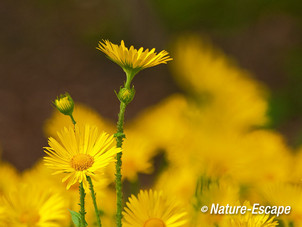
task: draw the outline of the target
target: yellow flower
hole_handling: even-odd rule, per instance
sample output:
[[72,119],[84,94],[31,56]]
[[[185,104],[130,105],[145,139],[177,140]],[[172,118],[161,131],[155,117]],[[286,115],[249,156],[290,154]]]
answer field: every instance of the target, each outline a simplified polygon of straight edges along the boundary
[[75,131],[72,127],[66,128],[57,134],[60,139],[60,142],[51,137],[49,139],[49,147],[45,147],[45,153],[50,155],[44,158],[46,165],[50,168],[56,170],[53,174],[64,173],[65,177],[61,180],[64,182],[67,181],[67,190],[74,184],[83,182],[85,188],[88,189],[88,184],[86,176],[90,176],[94,178],[95,174],[103,174],[103,169],[110,163],[115,161],[115,155],[121,151],[121,148],[111,147],[111,146],[114,141],[113,135],[109,137],[106,133],[99,134],[97,127],[92,127],[88,125],[82,126],[75,125]]
[[285,142],[284,138],[279,134],[273,131],[259,129],[251,132],[240,138],[237,143],[237,146],[240,151],[233,165],[231,166],[229,171],[233,177],[243,183],[247,183],[257,185],[257,184],[262,185],[263,183],[272,182],[284,181],[288,180],[291,173],[291,167],[293,160],[292,152]]
[[[230,216],[230,217],[225,223],[220,226],[225,227],[273,227],[278,225],[278,222],[273,219],[276,217],[270,217],[269,215],[265,214],[252,214],[252,212],[248,212],[244,214],[238,214]],[[252,208],[249,201],[245,201],[243,205],[247,207],[248,208]]]
[[18,172],[17,171],[14,167],[7,163],[3,162],[0,161],[0,196],[7,193],[13,189],[17,183],[18,182],[20,181],[20,177]]
[[127,227],[178,227],[183,226],[186,222],[185,218],[186,212],[183,211],[176,203],[164,196],[163,192],[159,192],[150,190],[148,191],[142,191],[138,194],[137,198],[133,195],[129,198],[129,202],[127,202],[127,207],[123,213],[124,217],[124,226]]
[[150,52],[149,49],[143,50],[143,46],[138,50],[132,46],[128,49],[125,45],[123,39],[120,46],[114,44],[107,40],[104,40],[99,42],[97,49],[103,52],[107,55],[109,59],[118,64],[127,73],[128,71],[132,77],[140,71],[140,70],[151,67],[161,64],[165,64],[173,59],[169,57],[169,56],[167,51],[164,50],[157,54],[154,47]]
[[130,181],[136,181],[139,173],[150,174],[153,170],[152,158],[155,154],[154,150],[154,146],[149,142],[147,138],[143,137],[138,131],[132,130],[126,130],[127,138],[123,146],[123,157],[122,176]]
[[66,220],[66,212],[67,208],[64,202],[64,199],[57,194],[52,193],[52,192],[41,187],[33,187],[29,185],[19,185],[18,188],[0,199],[0,226],[13,227],[58,227],[62,226],[62,221]]
[[207,176],[202,176],[199,180],[196,187],[196,191],[195,195],[193,199],[193,203],[195,210],[195,215],[194,212],[190,212],[193,221],[195,217],[197,223],[204,223],[209,225],[218,226],[220,222],[225,218],[221,215],[212,215],[208,213],[201,213],[200,209],[203,205],[207,205],[209,208],[213,204],[219,204],[223,206],[230,205],[234,205],[239,198],[239,186],[228,177],[224,178],[210,178]]
[[154,106],[150,107],[146,109],[138,115],[132,123],[132,125],[135,125],[136,130],[147,137],[152,143],[161,148],[165,148],[169,145],[181,140],[184,138],[184,131],[187,132],[184,128],[188,126],[185,125],[185,121],[187,118],[186,113],[188,106],[186,98],[182,95],[178,94],[174,94],[163,100],[158,104]]
[[[133,127],[127,127],[126,125],[125,133],[127,137],[123,144],[122,173],[122,180],[126,179],[131,182],[137,181],[139,174],[150,174],[154,171],[153,164],[153,158],[156,154],[157,151],[156,148],[149,138],[147,137],[140,131]],[[115,165],[111,164],[106,172],[109,178],[113,181],[115,178]]]
[[301,181],[295,184],[293,183],[283,183],[279,182],[267,184],[265,185],[261,185],[260,191],[261,191],[266,201],[273,206],[290,206],[291,210],[290,214],[286,215],[280,215],[280,219],[286,222],[294,222],[294,226],[302,226],[302,185]]
[[169,167],[164,172],[159,175],[155,185],[155,189],[160,189],[170,193],[168,194],[170,195],[177,198],[178,198],[180,202],[185,203],[186,203],[190,201],[194,194],[196,189],[196,183],[198,179],[198,174],[190,168],[184,167],[186,166],[174,168],[169,165]]
[[210,121],[208,125],[222,127],[226,129],[231,128],[235,130],[245,131],[255,125],[261,125],[267,122],[267,93],[263,85],[256,81],[251,77],[250,73],[234,64],[234,60],[231,59],[222,52],[208,43],[197,37],[184,37],[177,42],[175,50],[175,59],[172,65],[173,75],[184,89],[195,96],[202,105],[203,115],[208,115],[214,122]]

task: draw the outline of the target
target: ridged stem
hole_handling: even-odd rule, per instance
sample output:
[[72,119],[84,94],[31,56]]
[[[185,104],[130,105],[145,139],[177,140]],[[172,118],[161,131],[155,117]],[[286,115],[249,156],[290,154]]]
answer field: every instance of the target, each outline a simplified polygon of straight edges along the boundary
[[83,186],[83,182],[82,181],[79,185],[80,201],[80,210],[79,212],[81,216],[81,221],[80,226],[82,227],[86,227],[86,223],[85,216],[86,213],[85,208],[85,191]]
[[[117,208],[116,221],[117,227],[122,227],[122,205],[123,201],[122,186],[122,176],[121,172],[122,162],[122,152],[121,152],[117,154],[116,159],[117,157],[116,168],[116,190],[117,204]],[[119,148],[121,148],[123,143],[123,138],[124,140],[125,136],[123,132],[124,116],[126,108],[126,104],[122,101],[120,104],[120,111],[118,115],[117,130],[116,136],[117,146]]]
[[97,226],[99,227],[103,226],[101,224],[101,220],[100,220],[98,207],[96,201],[96,194],[94,190],[93,184],[90,176],[87,176],[87,180],[89,184],[90,188],[91,194],[92,199],[95,210],[97,221]]

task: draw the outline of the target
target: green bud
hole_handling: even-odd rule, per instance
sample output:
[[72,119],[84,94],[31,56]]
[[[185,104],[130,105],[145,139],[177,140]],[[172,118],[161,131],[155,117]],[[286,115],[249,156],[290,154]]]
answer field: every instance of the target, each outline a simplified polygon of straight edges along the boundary
[[127,106],[133,99],[135,94],[135,90],[133,86],[131,89],[127,88],[121,88],[118,94],[117,95],[118,99],[122,102],[124,102]]
[[53,103],[55,106],[62,114],[71,116],[73,112],[74,108],[74,102],[70,95],[67,93],[66,92],[63,96],[62,93]]

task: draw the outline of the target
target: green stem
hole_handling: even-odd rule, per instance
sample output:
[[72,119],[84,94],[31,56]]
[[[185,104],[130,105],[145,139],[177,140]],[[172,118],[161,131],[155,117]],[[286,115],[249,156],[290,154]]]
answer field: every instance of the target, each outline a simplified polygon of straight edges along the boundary
[[79,212],[81,216],[81,223],[80,227],[86,227],[86,223],[85,216],[86,212],[85,211],[85,191],[83,186],[83,182],[81,182],[79,186],[80,198],[80,210]]
[[126,82],[124,87],[128,89],[130,89],[131,82],[136,74],[141,70],[139,69],[135,70],[131,69],[132,70],[124,70],[124,71],[126,74]]
[[[80,227],[86,227],[87,225],[85,218],[86,211],[85,210],[85,198],[86,194],[83,186],[83,182],[82,181],[79,185],[80,202],[80,210],[79,212],[81,216],[80,225]],[[71,119],[74,126],[74,131],[75,129],[76,121],[74,119],[72,114],[70,115],[69,115]]]
[[130,80],[126,80],[125,87],[125,88],[130,89],[131,80],[130,82]]
[[73,124],[74,124],[74,127],[76,125],[76,121],[74,119],[72,114],[69,115],[71,119]]
[[[123,199],[122,190],[122,177],[121,173],[122,161],[122,152],[121,152],[117,154],[116,171],[116,190],[117,204],[117,208],[116,221],[117,227],[121,227],[122,225],[122,203]],[[118,115],[117,130],[116,136],[117,146],[118,148],[122,148],[123,140],[125,137],[123,130],[124,118],[124,116],[126,108],[126,104],[122,101],[120,104],[120,111]]]
[[97,226],[99,227],[103,226],[101,224],[100,215],[99,217],[99,212],[96,201],[96,194],[94,190],[92,181],[90,177],[91,176],[87,176],[87,180],[89,184],[91,193],[91,198],[92,196],[93,203],[95,210],[97,221]]

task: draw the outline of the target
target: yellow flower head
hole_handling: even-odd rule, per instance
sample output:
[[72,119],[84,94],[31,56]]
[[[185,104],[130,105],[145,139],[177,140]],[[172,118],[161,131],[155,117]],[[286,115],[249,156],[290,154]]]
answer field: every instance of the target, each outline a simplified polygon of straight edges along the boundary
[[155,156],[154,147],[146,138],[137,131],[133,130],[126,130],[127,139],[123,146],[123,161],[122,176],[132,182],[138,179],[138,174],[141,173],[148,174],[152,173],[153,169],[152,158]]
[[60,227],[67,217],[66,212],[67,208],[63,198],[57,194],[52,193],[52,192],[41,187],[33,187],[30,185],[19,185],[18,190],[15,190],[0,199],[0,226],[13,227],[37,227],[35,226],[44,227]]
[[127,202],[127,207],[123,213],[124,217],[124,226],[127,227],[178,227],[182,226],[187,222],[184,218],[187,212],[183,212],[181,208],[174,202],[165,197],[163,193],[155,191],[150,190],[148,191],[142,191],[138,194],[137,198],[133,195],[129,198],[129,202]]
[[14,167],[8,163],[2,162],[0,160],[0,196],[9,192],[14,188],[16,187],[15,185],[20,181],[20,177],[19,174],[15,168],[16,167]]
[[[204,116],[202,118],[209,122],[208,124],[213,128],[217,125],[223,129],[229,129],[245,131],[252,126],[265,124],[267,121],[267,92],[264,86],[253,79],[251,74],[237,65],[225,54],[209,43],[198,37],[192,36],[187,36],[182,38],[176,43],[176,47],[174,51],[175,55],[175,60],[172,66],[173,74],[179,83],[190,95],[194,95],[195,99],[203,103],[202,110]],[[208,118],[213,119],[214,122],[208,120]]]
[[130,74],[132,78],[141,70],[147,68],[155,66],[161,64],[165,64],[173,59],[169,57],[169,56],[167,51],[163,50],[157,54],[154,47],[150,52],[149,49],[143,50],[143,46],[138,50],[132,46],[128,49],[125,45],[123,40],[121,41],[121,45],[114,44],[107,40],[104,40],[99,42],[97,49],[103,52],[107,55],[109,59],[121,66],[125,72]]
[[[230,216],[230,219],[225,222],[225,223],[220,226],[225,227],[271,227],[278,226],[278,222],[273,219],[276,217],[270,217],[269,215],[265,214],[253,214],[250,212],[248,212],[244,214],[238,214]],[[245,201],[243,205],[247,207],[248,208],[252,208],[249,201]]]
[[82,126],[75,125],[75,131],[72,127],[66,128],[57,134],[58,135],[60,142],[51,137],[48,139],[49,147],[45,147],[45,153],[50,155],[44,158],[46,165],[50,168],[56,170],[55,174],[63,173],[66,175],[62,180],[62,182],[68,181],[66,189],[68,189],[74,184],[83,182],[85,188],[88,189],[88,184],[86,176],[94,177],[97,174],[102,174],[104,168],[110,163],[115,161],[115,155],[121,151],[121,148],[110,147],[114,140],[113,136],[109,136],[105,133],[99,134],[97,127],[93,127],[88,125]]
[[[291,212],[287,215],[283,215],[279,217],[280,219],[285,221],[286,222],[294,222],[296,226],[301,226],[302,222],[302,184],[300,180],[299,182],[295,183],[288,183],[279,182],[269,183],[265,185],[260,185],[262,186],[260,189],[266,201],[267,202],[273,206],[285,206],[283,207],[290,206],[291,208]],[[298,222],[300,225],[297,224]]]
[[59,111],[65,115],[71,115],[73,111],[74,107],[74,102],[70,95],[67,93],[63,95],[61,95],[53,102],[56,107]]

